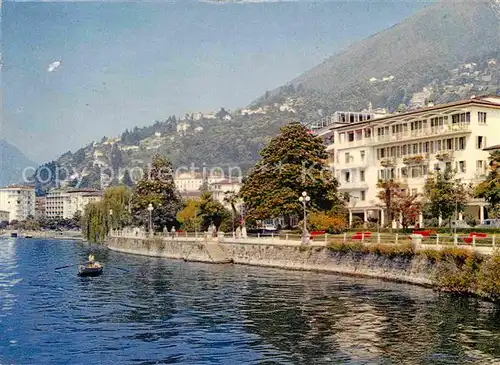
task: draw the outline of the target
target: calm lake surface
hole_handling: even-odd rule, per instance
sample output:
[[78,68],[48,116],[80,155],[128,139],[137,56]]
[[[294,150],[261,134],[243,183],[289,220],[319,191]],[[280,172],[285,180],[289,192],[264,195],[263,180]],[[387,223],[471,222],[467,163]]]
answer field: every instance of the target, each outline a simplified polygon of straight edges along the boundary
[[[439,294],[424,288],[375,280],[232,265],[220,266],[131,256],[107,251],[101,248],[67,241],[57,241],[0,239],[0,364],[317,364],[500,364],[500,310],[489,303]],[[104,275],[96,278],[78,278],[74,267],[54,272],[55,267],[84,261],[92,249],[97,259],[105,264]],[[129,273],[116,267],[130,267]]]

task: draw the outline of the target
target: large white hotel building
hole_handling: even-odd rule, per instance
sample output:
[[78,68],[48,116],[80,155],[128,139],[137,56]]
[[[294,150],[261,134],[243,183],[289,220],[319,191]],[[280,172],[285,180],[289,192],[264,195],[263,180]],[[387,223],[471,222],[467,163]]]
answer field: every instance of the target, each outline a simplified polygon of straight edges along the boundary
[[[500,144],[500,96],[483,96],[441,105],[432,105],[412,111],[388,115],[353,123],[336,123],[316,132],[327,144],[330,165],[334,167],[341,191],[350,194],[349,208],[351,224],[353,215],[357,215],[366,222],[370,217],[375,218],[383,225],[384,214],[381,202],[377,197],[378,191],[377,181],[392,178],[405,184],[411,193],[422,193],[426,176],[438,168],[442,169],[449,167],[457,170],[457,177],[466,182],[476,184],[485,179],[488,172],[489,147]],[[485,202],[478,200],[472,200],[465,212],[460,213],[459,220],[463,214],[469,214],[481,220],[485,219]],[[421,215],[419,219],[421,227],[423,222]]]

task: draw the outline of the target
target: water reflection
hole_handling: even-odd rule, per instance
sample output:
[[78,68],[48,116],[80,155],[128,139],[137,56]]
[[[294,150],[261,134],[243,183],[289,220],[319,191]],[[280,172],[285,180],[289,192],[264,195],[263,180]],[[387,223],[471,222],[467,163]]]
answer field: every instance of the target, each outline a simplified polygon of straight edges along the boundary
[[16,296],[12,289],[15,285],[19,284],[22,280],[19,276],[17,270],[17,263],[15,249],[15,241],[13,240],[0,239],[0,324],[3,317],[7,316],[12,309],[16,301]]
[[[371,280],[240,266],[217,266],[122,255],[93,247],[65,242],[31,242],[19,240],[1,253],[1,273],[26,279],[9,288],[11,297],[17,298],[1,326],[0,345],[5,356],[16,360],[16,364],[44,363],[57,364],[109,363],[126,364],[145,364],[168,363],[199,364],[211,363],[284,364],[494,364],[500,357],[500,311],[489,304],[475,300],[439,295],[427,289],[411,286]],[[40,261],[56,266],[84,260],[90,250],[96,251],[96,259],[105,263],[105,274],[97,278],[78,278],[73,268],[55,275],[40,272]],[[132,272],[125,272],[115,267],[128,267]],[[1,299],[7,297],[0,287]]]

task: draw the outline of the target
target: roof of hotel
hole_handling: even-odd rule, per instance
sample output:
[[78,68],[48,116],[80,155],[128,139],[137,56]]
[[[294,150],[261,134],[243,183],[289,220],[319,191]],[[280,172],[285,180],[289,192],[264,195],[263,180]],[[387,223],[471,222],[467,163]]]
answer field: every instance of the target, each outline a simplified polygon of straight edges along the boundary
[[226,179],[224,180],[223,180],[211,183],[211,185],[228,184],[239,184],[240,182],[240,180],[238,179]]
[[[472,97],[472,98],[434,106],[422,108],[402,113],[392,114],[374,119],[369,120],[360,122],[334,126],[330,129],[350,128],[349,127],[366,125],[372,123],[379,123],[383,121],[389,120],[393,118],[399,118],[426,112],[438,110],[452,107],[463,106],[472,104],[491,107],[496,108],[500,108],[500,96],[494,95],[484,95],[482,96]],[[483,100],[487,98],[494,98],[499,100],[498,102],[494,102],[486,100]]]
[[21,185],[9,185],[5,187],[0,187],[0,190],[8,190],[12,189],[21,190],[34,190],[34,187]]
[[500,144],[496,145],[495,145],[482,149],[485,151],[489,151],[500,150]]

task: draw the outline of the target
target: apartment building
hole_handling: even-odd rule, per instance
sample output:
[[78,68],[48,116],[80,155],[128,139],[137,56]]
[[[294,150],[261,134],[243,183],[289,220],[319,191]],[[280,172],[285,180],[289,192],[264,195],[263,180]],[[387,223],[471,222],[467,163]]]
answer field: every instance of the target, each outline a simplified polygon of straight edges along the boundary
[[71,190],[53,190],[49,192],[45,198],[45,216],[48,218],[55,218],[70,219],[74,217],[77,212],[83,213],[86,206],[90,203],[99,201],[102,197],[103,193],[101,191],[90,189],[75,189]]
[[207,184],[209,188],[214,184],[226,180],[226,178],[222,173],[218,174],[210,174],[204,175],[200,173],[196,173],[186,172],[187,173],[182,173],[175,177],[174,182],[175,186],[177,190],[183,198],[199,198],[201,195],[201,188],[205,181]]
[[[457,170],[457,177],[466,182],[477,184],[485,178],[488,171],[489,146],[500,144],[500,96],[483,96],[441,105],[431,106],[408,112],[395,114],[368,121],[332,126],[329,132],[323,130],[323,136],[332,133],[331,142],[327,147],[340,187],[340,191],[350,194],[349,210],[351,223],[353,215],[358,215],[366,222],[370,217],[375,218],[382,224],[384,218],[383,209],[377,195],[379,190],[376,185],[379,180],[395,179],[404,183],[412,194],[422,193],[426,176],[435,170],[450,167]],[[485,219],[485,202],[475,200],[469,205],[465,213],[475,216],[481,220]]]
[[[241,187],[241,183],[240,179],[226,179],[215,182],[210,185],[210,189],[212,193],[214,200],[218,201],[222,204],[228,209],[232,208],[230,203],[226,201],[227,193],[231,193],[235,194],[239,193]],[[241,207],[243,203],[240,199],[236,199],[238,200],[234,203],[236,210],[241,211]]]
[[31,187],[15,185],[11,186],[0,188],[0,210],[9,212],[9,217],[10,221],[14,220],[21,221],[28,219],[30,217],[34,217],[35,213],[35,190]]

